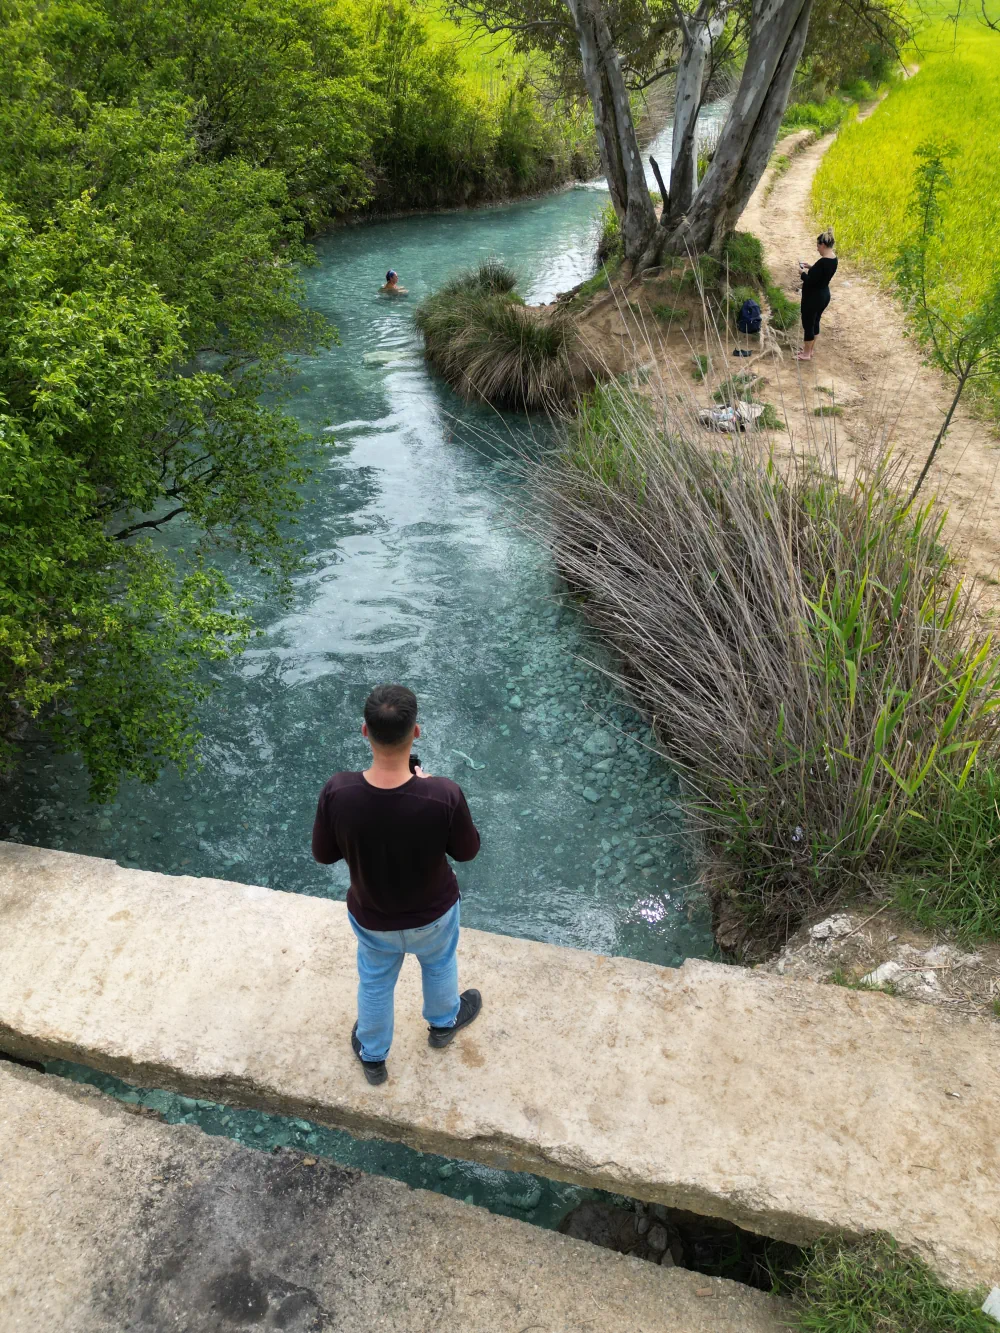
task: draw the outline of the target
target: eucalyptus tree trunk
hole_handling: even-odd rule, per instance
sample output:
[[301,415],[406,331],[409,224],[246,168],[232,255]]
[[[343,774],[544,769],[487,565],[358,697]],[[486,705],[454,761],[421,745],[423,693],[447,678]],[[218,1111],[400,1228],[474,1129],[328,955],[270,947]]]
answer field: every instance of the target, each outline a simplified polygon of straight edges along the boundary
[[629,96],[616,47],[613,42],[600,0],[566,0],[577,31],[584,78],[593,109],[595,128],[602,163],[622,233],[626,261],[633,263],[647,250],[657,227],[657,220],[647,184],[630,108]]
[[[672,185],[670,215],[666,222],[665,243],[670,250],[716,250],[735,225],[767,165],[806,40],[812,0],[753,0],[750,41],[742,79],[709,169],[686,210],[679,209]],[[656,237],[640,263],[655,262]]]
[[701,105],[705,70],[713,42],[722,32],[725,22],[724,12],[710,18],[714,0],[700,0],[698,9],[684,21],[683,42],[676,74],[675,106],[673,124],[669,211],[678,217],[688,211],[697,185],[697,120]]

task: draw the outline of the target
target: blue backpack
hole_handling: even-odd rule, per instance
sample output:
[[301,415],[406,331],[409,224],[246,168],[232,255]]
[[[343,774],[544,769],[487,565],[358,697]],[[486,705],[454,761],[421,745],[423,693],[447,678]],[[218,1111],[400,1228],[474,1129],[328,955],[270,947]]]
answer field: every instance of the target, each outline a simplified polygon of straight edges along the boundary
[[760,306],[755,300],[748,298],[743,302],[737,317],[737,327],[739,332],[745,334],[759,334],[762,326],[762,315]]

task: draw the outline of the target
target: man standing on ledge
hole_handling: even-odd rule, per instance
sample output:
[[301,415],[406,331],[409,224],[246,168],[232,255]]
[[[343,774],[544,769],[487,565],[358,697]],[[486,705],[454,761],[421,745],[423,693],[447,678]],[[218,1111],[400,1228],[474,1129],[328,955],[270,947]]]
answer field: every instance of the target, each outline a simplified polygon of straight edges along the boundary
[[421,964],[424,1018],[430,1026],[429,1045],[442,1049],[479,1014],[482,1001],[478,990],[458,991],[456,952],[459,934],[459,886],[447,857],[466,862],[476,857],[481,843],[461,788],[449,779],[425,774],[411,747],[420,734],[415,694],[401,685],[382,685],[373,690],[365,704],[362,731],[372,750],[372,764],[365,772],[339,772],[328,780],[320,795],[312,837],[313,857],[323,865],[346,859],[351,873],[347,901],[349,920],[358,941],[358,1017],[351,1034],[352,1047],[370,1084],[383,1084],[394,1027],[394,989],[406,953],[414,953]]

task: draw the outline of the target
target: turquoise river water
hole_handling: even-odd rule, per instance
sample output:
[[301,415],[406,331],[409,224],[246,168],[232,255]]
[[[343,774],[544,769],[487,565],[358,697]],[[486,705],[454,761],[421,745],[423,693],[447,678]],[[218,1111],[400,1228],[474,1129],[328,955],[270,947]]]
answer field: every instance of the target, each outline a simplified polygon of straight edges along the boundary
[[[182,778],[166,773],[153,789],[127,784],[109,807],[91,806],[80,766],[37,742],[30,750],[0,834],[22,842],[109,857],[126,866],[238,880],[342,900],[348,887],[344,867],[322,868],[311,861],[309,838],[317,793],[330,772],[366,762],[359,717],[366,692],[378,681],[404,680],[420,697],[423,765],[460,781],[484,837],[480,858],[460,869],[465,925],[669,965],[711,951],[710,922],[684,891],[689,877],[675,776],[647,746],[650,728],[600,672],[601,652],[561,588],[549,557],[517,524],[522,482],[513,463],[530,427],[463,404],[425,368],[412,313],[417,302],[455,272],[490,254],[501,255],[516,268],[526,300],[546,300],[592,273],[598,213],[606,193],[578,188],[536,201],[472,212],[414,217],[338,230],[317,244],[318,267],[307,275],[310,301],[338,327],[341,344],[304,365],[296,413],[331,443],[311,482],[300,531],[310,554],[290,605],[274,602],[254,576],[230,561],[226,569],[238,588],[257,597],[261,637],[242,658],[219,671],[219,686],[202,711],[203,765]],[[123,1086],[98,1074],[56,1067],[182,1120],[261,1146],[290,1144],[551,1224],[581,1191],[415,1153],[385,1143],[361,1143],[311,1125]],[[397,268],[409,299],[384,299],[377,290],[387,267]]]

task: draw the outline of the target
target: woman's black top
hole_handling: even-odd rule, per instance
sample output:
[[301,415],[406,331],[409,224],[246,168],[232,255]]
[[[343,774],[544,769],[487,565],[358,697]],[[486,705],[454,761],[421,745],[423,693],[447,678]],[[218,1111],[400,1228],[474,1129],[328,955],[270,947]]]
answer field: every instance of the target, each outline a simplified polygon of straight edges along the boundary
[[829,283],[838,269],[838,259],[834,257],[821,257],[805,272],[801,275],[803,304],[825,304],[830,300]]

